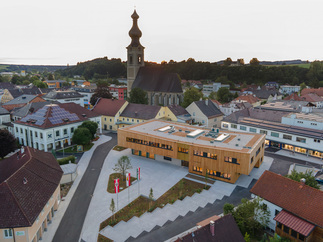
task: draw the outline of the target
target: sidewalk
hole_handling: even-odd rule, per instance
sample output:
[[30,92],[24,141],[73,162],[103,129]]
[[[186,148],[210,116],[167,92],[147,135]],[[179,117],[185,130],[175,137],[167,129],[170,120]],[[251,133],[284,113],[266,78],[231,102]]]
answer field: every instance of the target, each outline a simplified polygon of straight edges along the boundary
[[[112,194],[107,192],[107,187],[110,174],[115,172],[112,169],[117,160],[122,156],[126,155],[130,157],[133,169],[130,170],[131,176],[136,177],[136,167],[141,167],[140,194],[147,196],[149,196],[150,188],[153,188],[154,196],[156,200],[174,185],[188,173],[188,169],[186,168],[173,165],[141,157],[131,155],[131,150],[129,149],[120,152],[112,150],[107,157],[102,168],[101,173],[99,178],[83,225],[80,239],[87,242],[97,241],[101,221],[102,222],[112,215],[109,209],[112,197],[117,204],[117,194]],[[139,196],[138,189],[138,184],[136,181],[131,187],[124,190],[118,194],[118,210],[121,209]],[[129,189],[130,199],[128,201],[128,189]]]
[[101,135],[99,140],[95,141],[93,147],[88,151],[84,152],[84,153],[78,164],[78,175],[75,180],[66,197],[63,198],[60,203],[57,211],[56,211],[51,223],[48,228],[48,231],[43,234],[43,236],[42,240],[46,242],[50,242],[53,240],[54,236],[62,218],[63,218],[65,212],[78,186],[79,182],[80,182],[85,171],[86,170],[90,160],[96,147],[112,139],[110,137],[103,135]]

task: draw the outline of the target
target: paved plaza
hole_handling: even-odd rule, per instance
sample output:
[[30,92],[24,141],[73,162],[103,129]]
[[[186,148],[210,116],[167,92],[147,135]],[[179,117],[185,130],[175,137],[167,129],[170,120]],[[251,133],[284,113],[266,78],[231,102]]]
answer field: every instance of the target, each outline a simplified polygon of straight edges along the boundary
[[[139,193],[142,195],[148,196],[151,188],[153,188],[155,200],[163,194],[180,180],[188,174],[188,168],[181,167],[166,163],[131,155],[131,151],[128,149],[121,152],[112,150],[107,157],[104,164],[84,223],[80,239],[88,242],[97,240],[100,223],[112,215],[109,209],[112,197],[117,202],[117,194],[111,194],[106,191],[110,173],[114,173],[113,168],[115,163],[122,155],[126,155],[130,157],[133,168],[130,172],[135,177],[137,167],[141,168],[142,174],[140,184],[140,191],[138,194],[138,185],[136,181],[131,187],[120,192],[118,196],[118,208],[119,210],[138,197]],[[215,182],[208,191],[204,190],[199,194],[195,194],[191,197],[187,197],[182,201],[178,200],[173,204],[167,204],[163,209],[157,208],[151,213],[146,213],[139,217],[134,217],[126,223],[122,221],[113,227],[109,226],[100,231],[101,234],[115,241],[124,241],[131,237],[136,237],[145,231],[150,232],[156,225],[161,226],[170,221],[173,221],[180,216],[183,216],[190,212],[193,212],[204,207],[208,204],[220,200],[225,196],[230,196],[237,186],[247,188],[254,179],[259,179],[264,170],[269,169],[272,163],[272,158],[265,157],[264,161],[260,168],[253,169],[249,176],[241,175],[235,185],[220,181]],[[130,199],[128,199],[128,190],[129,188]]]

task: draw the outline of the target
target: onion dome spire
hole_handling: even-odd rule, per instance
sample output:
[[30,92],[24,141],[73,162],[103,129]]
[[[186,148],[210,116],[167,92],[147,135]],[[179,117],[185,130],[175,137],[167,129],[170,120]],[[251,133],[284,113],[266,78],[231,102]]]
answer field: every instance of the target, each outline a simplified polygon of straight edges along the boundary
[[142,33],[139,28],[137,22],[139,16],[136,11],[135,9],[133,13],[131,16],[131,17],[133,20],[133,25],[129,32],[129,36],[131,37],[132,41],[130,45],[131,46],[136,47],[140,45],[141,45],[139,40],[142,35]]

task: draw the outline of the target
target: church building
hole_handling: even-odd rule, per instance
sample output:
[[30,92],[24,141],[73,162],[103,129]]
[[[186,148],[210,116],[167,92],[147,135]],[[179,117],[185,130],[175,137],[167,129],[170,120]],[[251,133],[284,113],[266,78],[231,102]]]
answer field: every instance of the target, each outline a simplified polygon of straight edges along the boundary
[[131,42],[127,49],[127,85],[128,93],[130,93],[132,88],[140,88],[144,90],[148,93],[148,105],[160,105],[164,106],[178,104],[183,101],[183,91],[181,85],[181,80],[178,74],[174,73],[169,73],[158,66],[145,66],[144,61],[144,49],[139,40],[142,35],[137,23],[139,16],[135,11],[131,16],[133,20],[133,25],[128,35],[131,37]]

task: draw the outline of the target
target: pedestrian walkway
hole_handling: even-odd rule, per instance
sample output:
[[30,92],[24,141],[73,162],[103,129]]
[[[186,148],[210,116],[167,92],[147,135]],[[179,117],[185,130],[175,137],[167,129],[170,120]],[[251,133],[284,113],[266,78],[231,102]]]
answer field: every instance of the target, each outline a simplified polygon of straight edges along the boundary
[[[236,183],[232,184],[220,181],[216,181],[209,190],[203,190],[200,194],[196,193],[191,197],[186,197],[183,201],[178,200],[173,204],[167,204],[163,209],[157,208],[151,213],[146,213],[139,217],[134,217],[127,222],[121,222],[113,227],[108,226],[100,231],[101,234],[117,242],[126,240],[130,237],[136,238],[140,234],[145,231],[150,232],[156,226],[162,226],[169,221],[173,221],[180,216],[183,216],[190,212],[194,212],[199,208],[203,208],[209,203],[213,204],[217,200],[222,200],[223,197],[231,195],[236,186],[248,187],[253,179],[258,179],[265,170],[269,169],[272,163],[273,159],[266,156],[260,168],[253,169],[249,176],[241,175]],[[150,187],[153,187],[155,195],[155,186],[159,187],[157,198],[165,192],[179,180],[187,174],[187,168],[183,172],[183,167],[175,167],[171,165],[138,157],[141,166],[143,170],[149,168],[153,164],[154,173],[149,172],[147,179],[152,180],[156,179],[155,184],[148,184],[141,194],[148,196]],[[83,229],[83,235],[82,239],[85,241],[96,241],[96,237],[94,237],[95,225],[90,228],[86,227],[94,223],[100,218],[104,220],[112,215],[108,208],[112,196],[116,200],[116,195],[104,196],[105,188],[94,195],[104,197],[104,201],[99,203],[100,199],[93,199]],[[119,194],[119,203],[122,196],[127,201],[127,191],[125,190]],[[163,181],[159,180],[161,176],[157,175],[162,171],[167,175]],[[108,180],[108,175],[105,175],[103,179]],[[125,201],[119,208],[127,204]],[[131,195],[136,192],[131,191]],[[172,177],[177,176],[176,180]],[[129,156],[131,152],[127,151]],[[137,160],[133,163],[137,164]],[[110,169],[113,167],[111,163]],[[168,169],[170,165],[172,169]],[[181,175],[177,175],[180,171]],[[144,180],[143,177],[142,184]]]
[[93,146],[89,151],[85,152],[84,153],[78,164],[78,175],[68,193],[67,196],[62,199],[59,205],[58,209],[55,213],[55,215],[52,220],[52,223],[50,224],[47,232],[43,234],[42,240],[46,242],[51,242],[53,239],[57,229],[74,194],[82,178],[84,173],[88,166],[90,160],[92,156],[95,149],[100,145],[111,140],[111,137],[106,136],[102,135],[99,140],[95,141]]

